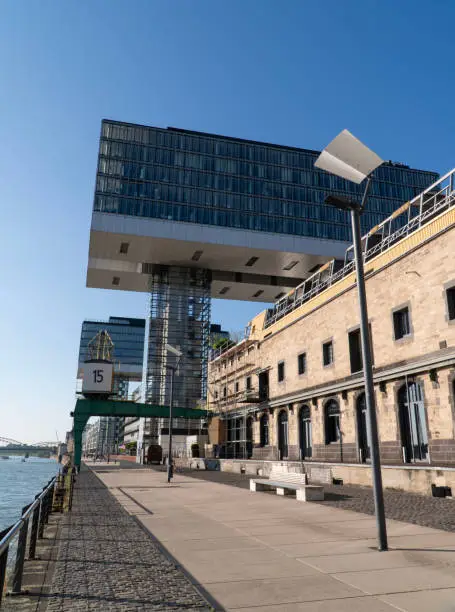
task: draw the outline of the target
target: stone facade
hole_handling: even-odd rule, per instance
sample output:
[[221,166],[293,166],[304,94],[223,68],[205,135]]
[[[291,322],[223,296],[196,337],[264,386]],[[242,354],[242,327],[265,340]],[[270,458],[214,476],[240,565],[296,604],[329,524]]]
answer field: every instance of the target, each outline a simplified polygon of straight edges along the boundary
[[[209,390],[210,406],[227,424],[234,419],[253,419],[253,427],[236,428],[244,434],[244,458],[263,460],[281,459],[353,464],[368,461],[367,435],[361,411],[363,384],[362,373],[351,371],[352,355],[348,335],[359,327],[357,292],[353,276],[341,281],[269,327],[264,327],[265,314],[261,313],[251,323],[248,338],[212,361],[209,368]],[[453,255],[455,240],[455,215],[453,207],[366,265],[366,286],[374,359],[374,374],[381,456],[383,464],[455,465],[455,321],[449,318],[447,289],[455,285],[455,259]],[[394,311],[408,308],[410,332],[400,339],[395,339]],[[333,362],[323,366],[323,343],[332,342]],[[302,406],[309,417],[305,439],[300,417]],[[299,375],[298,356],[305,352],[305,371]],[[268,418],[268,435],[266,441],[261,426],[263,414]],[[223,442],[227,445],[237,442],[226,435]]]

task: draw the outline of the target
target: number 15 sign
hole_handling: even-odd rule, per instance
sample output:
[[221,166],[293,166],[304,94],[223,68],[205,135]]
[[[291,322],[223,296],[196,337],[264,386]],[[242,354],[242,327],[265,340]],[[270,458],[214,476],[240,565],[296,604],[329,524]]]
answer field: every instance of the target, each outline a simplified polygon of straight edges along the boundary
[[82,393],[100,393],[109,394],[112,390],[113,363],[99,362],[84,362],[84,372],[82,388]]

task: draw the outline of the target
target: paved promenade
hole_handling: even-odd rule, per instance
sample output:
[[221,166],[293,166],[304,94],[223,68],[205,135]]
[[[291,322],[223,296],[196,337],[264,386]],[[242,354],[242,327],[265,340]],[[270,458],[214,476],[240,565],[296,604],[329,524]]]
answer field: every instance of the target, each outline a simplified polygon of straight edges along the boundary
[[[47,610],[52,612],[93,611],[113,612],[148,611],[199,611],[212,609],[184,574],[161,550],[133,517],[128,515],[107,489],[91,471],[84,469],[78,477],[74,496],[72,512],[64,516],[61,527],[60,541],[54,575],[47,602]],[[129,470],[121,470],[112,466],[116,470],[128,477]]]
[[211,596],[217,608],[250,612],[261,610],[323,612],[385,612],[395,610],[419,612],[455,612],[455,533],[389,520],[388,527],[391,551],[382,554],[375,550],[375,520],[370,516],[321,504],[299,503],[292,498],[260,493],[253,494],[244,489],[192,478],[177,474],[171,487],[166,484],[164,474],[157,471],[96,467],[99,476],[119,502],[152,533],[182,567],[194,577]]
[[[427,527],[432,527],[449,531],[455,531],[455,498],[437,498],[427,495],[416,494],[399,490],[384,489],[384,499],[387,518],[403,521]],[[326,493],[323,505],[335,507],[371,515],[374,515],[374,504],[372,488],[352,485],[326,485],[324,488]],[[195,470],[184,470],[183,474],[196,478],[248,489],[250,476],[243,474],[217,471]],[[153,466],[153,469],[164,470],[163,466]]]

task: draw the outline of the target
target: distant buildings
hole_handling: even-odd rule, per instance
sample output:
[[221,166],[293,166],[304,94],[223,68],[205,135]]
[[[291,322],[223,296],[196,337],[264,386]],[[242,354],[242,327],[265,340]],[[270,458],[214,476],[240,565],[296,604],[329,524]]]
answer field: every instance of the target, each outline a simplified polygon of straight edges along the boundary
[[88,455],[100,455],[107,456],[111,454],[117,454],[119,443],[119,423],[118,419],[110,417],[99,417],[91,423],[88,423],[84,431],[82,439],[82,452]]
[[[88,355],[87,350],[88,344],[99,331],[106,330],[114,344],[113,355],[115,372],[112,398],[120,399],[129,399],[136,402],[143,402],[143,386],[140,385],[129,395],[129,382],[142,380],[142,363],[144,351],[145,329],[145,320],[125,317],[110,317],[108,321],[84,321],[82,325],[79,357],[78,376],[83,376],[83,364]],[[141,419],[137,417],[105,417],[87,425],[83,443],[84,452],[94,454],[114,454],[120,445],[134,443],[138,444],[138,454],[141,459],[141,451],[151,443],[166,445],[168,437],[168,419]],[[189,423],[181,419],[174,422],[175,448],[176,453],[186,453],[186,437],[202,434],[206,435],[206,430],[201,430],[200,423]],[[229,333],[221,329],[221,325],[213,324],[211,328],[211,341],[229,338]]]
[[[140,421],[139,417],[126,417],[123,421],[123,431],[122,440],[125,445],[131,443],[138,442],[139,435]],[[142,402],[141,386],[139,386],[132,392],[131,400],[140,403]]]

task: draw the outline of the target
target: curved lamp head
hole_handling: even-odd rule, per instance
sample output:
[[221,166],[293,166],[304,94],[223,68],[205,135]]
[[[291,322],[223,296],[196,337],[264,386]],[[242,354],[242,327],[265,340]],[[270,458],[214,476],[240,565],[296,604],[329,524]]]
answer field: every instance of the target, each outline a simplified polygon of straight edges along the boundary
[[383,163],[382,159],[349,132],[346,128],[333,140],[329,144],[321,153],[314,165],[319,168],[353,182],[359,184],[366,178],[379,166]]

